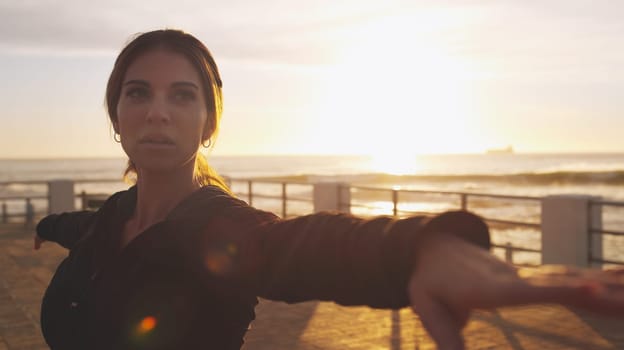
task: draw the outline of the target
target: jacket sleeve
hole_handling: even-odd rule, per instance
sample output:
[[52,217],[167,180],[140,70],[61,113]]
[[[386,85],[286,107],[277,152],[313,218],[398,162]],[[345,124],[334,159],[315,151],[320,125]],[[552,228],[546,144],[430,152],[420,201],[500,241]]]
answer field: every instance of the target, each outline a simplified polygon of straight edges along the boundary
[[58,214],[51,214],[44,218],[37,224],[36,231],[37,235],[42,238],[49,241],[55,242],[68,249],[72,249],[76,242],[78,242],[88,230],[95,216],[95,212],[89,211],[80,211]]
[[[224,245],[235,265],[227,273],[232,277],[247,284],[259,296],[270,299],[291,302],[311,300],[329,300],[344,305],[365,305],[382,308],[400,308],[408,305],[407,285],[414,263],[419,245],[424,237],[442,231],[456,234],[469,241],[489,249],[489,229],[479,217],[463,211],[451,212],[432,217],[412,217],[398,220],[387,217],[364,219],[346,214],[320,213],[284,220],[265,215],[263,221],[258,213],[243,215],[239,209],[235,216],[229,217],[237,223],[223,223],[222,230],[232,242]],[[256,210],[250,207],[247,211]]]

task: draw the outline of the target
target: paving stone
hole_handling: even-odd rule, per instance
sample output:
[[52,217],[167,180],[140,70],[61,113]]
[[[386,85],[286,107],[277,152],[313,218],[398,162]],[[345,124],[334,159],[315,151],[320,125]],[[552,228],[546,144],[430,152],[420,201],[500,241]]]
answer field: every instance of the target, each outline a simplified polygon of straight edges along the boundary
[[11,329],[10,331],[3,335],[4,340],[7,344],[10,349],[20,349],[45,346],[45,343],[37,329],[34,325],[27,325],[29,326],[16,327]]

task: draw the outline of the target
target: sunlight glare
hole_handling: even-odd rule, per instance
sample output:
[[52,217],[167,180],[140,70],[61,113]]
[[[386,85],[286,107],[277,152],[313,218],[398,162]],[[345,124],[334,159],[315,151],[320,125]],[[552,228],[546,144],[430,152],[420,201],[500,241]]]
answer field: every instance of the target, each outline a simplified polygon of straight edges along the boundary
[[476,149],[472,135],[474,120],[472,111],[469,84],[471,70],[467,61],[448,53],[429,39],[422,38],[422,30],[409,15],[386,18],[360,26],[354,44],[344,49],[341,62],[331,68],[327,75],[328,85],[325,110],[331,115],[332,128],[350,131],[347,142],[358,143],[360,153],[374,156],[373,164],[376,170],[393,173],[415,172],[404,155],[469,152]]
[[395,175],[417,174],[421,169],[415,155],[407,155],[402,153],[390,152],[375,152],[370,155],[370,164],[369,166],[372,172],[379,173],[383,173]]

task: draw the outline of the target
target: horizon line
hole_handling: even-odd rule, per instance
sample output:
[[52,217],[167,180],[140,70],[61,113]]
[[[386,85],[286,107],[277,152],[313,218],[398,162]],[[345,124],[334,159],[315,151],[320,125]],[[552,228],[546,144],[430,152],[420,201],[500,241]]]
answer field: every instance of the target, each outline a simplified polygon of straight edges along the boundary
[[[489,154],[485,152],[447,153],[417,153],[404,156],[406,157],[435,156],[458,156],[467,155],[502,156],[529,155],[613,155],[624,154],[624,151],[544,151],[522,152],[514,151],[513,153],[505,154]],[[207,155],[208,158],[214,157],[218,158],[225,157],[235,158],[252,157],[347,157],[376,157],[379,155],[347,153],[320,153],[316,154],[310,153],[233,153],[229,154],[225,154]],[[0,155],[0,161],[39,160],[99,160],[125,159],[128,157],[122,156],[94,156],[90,157],[86,156],[51,156],[47,157],[39,155],[38,156],[6,157]]]

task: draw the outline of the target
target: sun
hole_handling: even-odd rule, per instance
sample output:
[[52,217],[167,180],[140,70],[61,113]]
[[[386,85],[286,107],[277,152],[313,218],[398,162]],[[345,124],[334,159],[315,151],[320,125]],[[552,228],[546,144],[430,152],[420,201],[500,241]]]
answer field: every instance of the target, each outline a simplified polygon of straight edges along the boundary
[[340,141],[358,144],[359,153],[372,155],[374,167],[382,171],[404,173],[413,170],[405,162],[405,157],[420,154],[469,152],[481,148],[474,142],[475,125],[469,83],[471,71],[469,65],[459,57],[453,56],[431,41],[419,39],[419,30],[408,16],[395,16],[361,26],[352,45],[343,48],[340,62],[332,67],[327,75],[325,111],[332,116],[331,125],[344,131],[346,139]]

